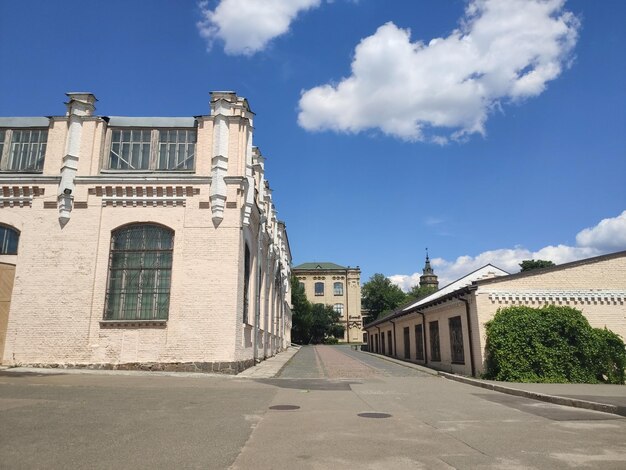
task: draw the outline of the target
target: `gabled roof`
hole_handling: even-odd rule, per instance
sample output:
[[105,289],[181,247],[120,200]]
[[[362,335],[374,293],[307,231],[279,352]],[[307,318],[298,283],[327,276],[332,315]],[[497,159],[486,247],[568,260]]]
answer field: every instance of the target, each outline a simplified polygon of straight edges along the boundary
[[507,281],[525,277],[529,277],[551,272],[575,267],[604,261],[615,258],[626,257],[626,251],[620,251],[599,256],[579,260],[553,266],[515,273],[509,275],[504,278],[499,278],[481,279],[477,280],[477,284],[481,285],[491,283],[496,283],[502,281]]
[[444,298],[460,294],[464,291],[476,281],[494,276],[507,276],[509,273],[490,264],[488,264],[480,268],[453,282],[432,294],[418,301],[410,303],[401,307],[385,317],[380,318],[363,327],[368,328],[384,322],[390,320],[407,315],[422,308],[444,300]]
[[329,262],[311,262],[307,263],[303,263],[299,265],[294,267],[293,270],[345,270],[348,268]]

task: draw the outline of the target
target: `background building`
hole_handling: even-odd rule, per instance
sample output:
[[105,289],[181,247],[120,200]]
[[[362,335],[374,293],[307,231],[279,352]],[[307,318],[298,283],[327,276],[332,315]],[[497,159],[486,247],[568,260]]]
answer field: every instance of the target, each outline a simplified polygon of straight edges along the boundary
[[541,269],[533,270],[510,275],[497,267],[488,265],[452,283],[427,297],[407,306],[391,315],[370,323],[365,327],[369,335],[369,347],[371,351],[427,365],[434,368],[466,375],[479,375],[484,369],[486,336],[485,323],[491,319],[499,308],[521,305],[535,307],[550,305],[570,306],[582,311],[592,327],[607,328],[626,339],[626,251],[615,253]]
[[252,145],[253,116],[247,101],[232,92],[211,93],[210,114],[191,117],[122,117],[94,115],[97,98],[89,93],[68,93],[67,112],[64,116],[0,119],[0,354],[4,364],[81,365],[89,367],[219,371],[235,372],[290,345],[290,252],[285,226],[277,218],[260,151]]
[[334,310],[342,315],[341,322],[345,328],[344,337],[339,339],[343,342],[363,342],[363,325],[361,311],[361,295],[360,272],[359,267],[354,268],[346,267],[327,262],[302,263],[293,268],[293,272],[304,287],[307,298],[313,304],[319,303],[333,306]]

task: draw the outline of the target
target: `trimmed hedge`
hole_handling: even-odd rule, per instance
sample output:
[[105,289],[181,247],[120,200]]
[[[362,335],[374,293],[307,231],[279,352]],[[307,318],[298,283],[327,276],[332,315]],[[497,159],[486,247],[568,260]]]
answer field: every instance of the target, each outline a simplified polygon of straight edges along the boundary
[[582,313],[574,308],[562,306],[548,306],[541,308],[534,308],[523,306],[516,306],[498,310],[493,319],[487,322],[486,365],[484,378],[493,380],[517,382],[571,383],[603,383],[623,384],[625,379],[626,357],[626,347],[620,337],[607,329],[592,328]]

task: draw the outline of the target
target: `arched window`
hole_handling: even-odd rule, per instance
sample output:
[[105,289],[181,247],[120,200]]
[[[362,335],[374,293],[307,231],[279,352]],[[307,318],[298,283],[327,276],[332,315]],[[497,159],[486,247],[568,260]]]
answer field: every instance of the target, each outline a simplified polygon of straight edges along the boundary
[[335,312],[341,314],[339,315],[343,315],[344,309],[344,305],[341,303],[336,303],[338,304],[334,304],[333,309]]
[[109,278],[106,296],[104,320],[166,320],[168,316],[170,293],[174,231],[159,225],[146,223],[130,225],[112,232],[109,267]]
[[333,286],[334,294],[336,296],[342,296],[343,294],[343,283],[341,282],[335,282]]
[[314,286],[314,291],[316,296],[323,296],[324,294],[324,283],[322,282],[316,282]]
[[19,238],[19,232],[11,227],[5,226],[0,225],[0,254],[7,255],[16,255],[18,246]]

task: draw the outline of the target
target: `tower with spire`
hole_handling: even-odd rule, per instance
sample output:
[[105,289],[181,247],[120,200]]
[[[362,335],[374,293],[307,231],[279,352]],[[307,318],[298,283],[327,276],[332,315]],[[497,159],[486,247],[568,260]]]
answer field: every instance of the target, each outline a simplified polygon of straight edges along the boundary
[[426,249],[426,254],[425,265],[423,269],[423,273],[420,277],[420,287],[423,288],[428,286],[436,290],[439,288],[438,277],[434,272],[431,266],[429,257],[428,253],[428,249]]

